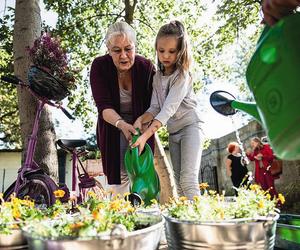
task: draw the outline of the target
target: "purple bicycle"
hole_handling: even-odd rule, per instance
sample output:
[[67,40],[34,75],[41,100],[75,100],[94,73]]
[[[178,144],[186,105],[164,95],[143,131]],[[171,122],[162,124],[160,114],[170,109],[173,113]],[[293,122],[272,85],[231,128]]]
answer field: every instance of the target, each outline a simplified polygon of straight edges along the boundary
[[[2,76],[0,80],[10,83],[21,86],[27,89],[31,94],[37,98],[38,102],[34,123],[31,134],[29,137],[27,150],[24,164],[19,169],[16,181],[8,187],[8,188],[4,193],[4,199],[9,200],[11,195],[15,193],[17,197],[22,198],[28,196],[35,201],[38,206],[50,206],[54,204],[56,199],[54,191],[61,189],[65,191],[65,195],[62,200],[68,200],[70,197],[70,193],[65,184],[57,185],[51,177],[44,172],[34,160],[33,158],[36,146],[39,123],[39,119],[44,106],[46,104],[62,110],[65,115],[70,119],[74,119],[70,113],[58,103],[54,101],[59,101],[66,97],[69,93],[59,81],[53,76],[47,72],[35,66],[30,68],[28,76],[29,84],[24,83],[23,81],[14,76]],[[93,177],[89,177],[79,159],[80,151],[76,150],[76,148],[86,145],[86,140],[61,140],[57,142],[59,146],[71,153],[73,161],[72,186],[72,191],[76,191],[76,186],[79,186],[78,202],[84,201],[84,196],[88,190],[103,194],[104,190],[101,185],[101,183],[96,181]],[[82,171],[79,170],[79,166],[82,167]],[[80,181],[77,183],[77,177]]]

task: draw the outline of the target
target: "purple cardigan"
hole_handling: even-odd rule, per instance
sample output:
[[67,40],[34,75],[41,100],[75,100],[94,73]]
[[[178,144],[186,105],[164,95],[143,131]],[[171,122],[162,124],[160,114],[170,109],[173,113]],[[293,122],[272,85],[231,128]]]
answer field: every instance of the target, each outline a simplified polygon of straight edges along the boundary
[[[105,121],[102,116],[102,110],[109,108],[114,109],[118,114],[120,111],[120,101],[119,86],[117,76],[117,70],[110,55],[106,55],[95,58],[91,66],[90,79],[92,92],[98,111],[98,118],[96,134],[97,134],[97,143],[101,153],[104,174],[107,176],[109,184],[120,184],[120,131],[115,127]],[[135,58],[135,62],[132,68],[132,113],[133,119],[132,123],[147,110],[150,105],[152,90],[152,82],[155,71],[153,64],[142,56],[136,55]],[[153,151],[154,143],[154,138],[153,135],[148,141]]]

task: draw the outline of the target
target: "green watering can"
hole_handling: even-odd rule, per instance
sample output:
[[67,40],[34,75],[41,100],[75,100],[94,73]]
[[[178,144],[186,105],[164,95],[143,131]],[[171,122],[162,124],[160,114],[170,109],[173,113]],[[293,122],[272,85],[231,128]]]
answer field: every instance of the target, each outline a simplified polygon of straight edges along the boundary
[[217,91],[211,94],[210,98],[210,102],[215,110],[224,115],[231,115],[235,114],[236,110],[241,110],[251,115],[260,122],[266,131],[271,145],[277,156],[282,159],[289,160],[293,160],[300,159],[300,12],[286,17],[281,20],[274,26],[265,28],[258,42],[257,48],[247,68],[246,77],[248,85],[254,96],[256,103],[249,103],[237,101],[229,92]]
[[[134,148],[128,148],[125,154],[125,166],[131,185],[129,199],[133,205],[141,204],[142,200],[146,205],[151,205],[151,200],[154,199],[158,200],[159,197],[160,187],[159,179],[154,167],[153,154],[150,147],[146,142],[144,150],[140,156],[138,152],[138,147]],[[138,129],[138,135],[133,135],[133,139],[132,142],[135,143],[140,134]]]

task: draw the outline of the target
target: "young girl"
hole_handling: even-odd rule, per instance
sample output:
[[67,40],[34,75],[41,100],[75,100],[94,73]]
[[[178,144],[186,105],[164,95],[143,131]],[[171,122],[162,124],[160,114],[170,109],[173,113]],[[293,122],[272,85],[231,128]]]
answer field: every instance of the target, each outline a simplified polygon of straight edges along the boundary
[[[242,156],[240,147],[238,143],[236,142],[232,142],[228,144],[227,150],[230,154],[227,156],[226,163],[226,168],[227,176],[231,177],[232,182],[234,187],[239,188],[241,184],[247,184],[247,180],[246,182],[245,177],[247,174],[248,170],[246,166],[246,164]],[[234,190],[236,195],[237,195],[237,192],[238,191]]]
[[[150,108],[144,114],[138,118],[134,124],[134,128],[139,128],[143,133],[131,147],[139,147],[139,154],[143,151],[146,141],[162,126],[166,124],[169,134],[169,145],[175,180],[177,187],[178,195],[187,197],[192,200],[195,195],[200,195],[199,186],[199,172],[201,159],[203,136],[200,124],[202,123],[200,116],[197,110],[197,103],[194,96],[192,81],[189,71],[191,60],[188,44],[187,35],[181,22],[174,21],[161,27],[157,35],[155,44],[158,60],[158,70],[154,76],[153,81],[153,90]],[[143,125],[151,121],[151,125],[143,132]]]

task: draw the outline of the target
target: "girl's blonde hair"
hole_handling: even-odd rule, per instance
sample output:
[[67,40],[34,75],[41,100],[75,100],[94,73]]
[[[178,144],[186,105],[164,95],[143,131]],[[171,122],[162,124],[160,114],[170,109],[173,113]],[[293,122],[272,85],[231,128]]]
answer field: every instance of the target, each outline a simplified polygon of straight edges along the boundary
[[260,138],[256,137],[253,137],[251,140],[257,143],[258,143],[258,149],[262,149],[264,145]]
[[[155,44],[155,49],[157,49],[157,44],[159,39],[163,37],[170,36],[174,36],[178,41],[177,47],[178,51],[178,53],[176,63],[176,69],[180,69],[182,71],[189,71],[189,70],[191,63],[191,55],[189,45],[188,36],[183,25],[180,21],[174,20],[176,21],[172,21],[169,23],[164,25],[160,28],[156,37]],[[162,64],[157,57],[158,62],[158,66],[161,71],[164,71],[164,68]]]

